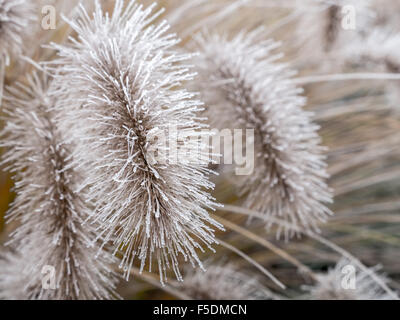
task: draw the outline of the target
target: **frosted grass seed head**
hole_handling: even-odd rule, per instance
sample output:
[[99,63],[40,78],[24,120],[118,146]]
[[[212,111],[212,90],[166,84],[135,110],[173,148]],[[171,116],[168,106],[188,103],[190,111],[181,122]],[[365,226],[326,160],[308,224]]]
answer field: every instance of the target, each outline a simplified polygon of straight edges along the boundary
[[[7,217],[8,221],[18,221],[20,225],[12,232],[10,241],[20,258],[18,262],[24,264],[24,275],[19,277],[25,281],[23,288],[18,277],[13,277],[27,299],[111,299],[115,297],[113,292],[117,279],[112,268],[113,256],[103,249],[99,254],[98,246],[92,243],[96,232],[95,226],[83,224],[92,208],[90,202],[79,193],[72,191],[80,184],[81,176],[74,168],[70,152],[73,146],[66,143],[55,119],[54,111],[51,110],[55,103],[55,97],[50,95],[51,79],[44,75],[36,73],[27,77],[27,85],[19,84],[9,88],[5,96],[4,111],[6,124],[1,133],[1,147],[5,147],[6,151],[2,156],[3,163],[8,171],[14,174],[16,198],[10,207]],[[54,288],[49,289],[42,286],[42,269],[49,266],[54,272]]]
[[[146,9],[132,0],[124,7],[124,1],[117,0],[112,16],[104,13],[98,2],[92,19],[82,7],[76,21],[68,21],[79,37],[65,45],[54,45],[60,56],[56,64],[61,65],[57,75],[61,95],[65,97],[59,109],[66,113],[65,129],[79,144],[74,156],[76,162],[87,172],[88,197],[97,203],[91,221],[101,224],[99,235],[105,243],[113,241],[116,253],[121,251],[122,259],[120,266],[128,277],[135,258],[141,260],[141,270],[148,263],[150,271],[153,260],[157,264],[161,282],[165,281],[168,269],[172,268],[178,279],[181,279],[178,263],[179,255],[193,264],[202,266],[196,251],[216,243],[213,227],[223,229],[206,211],[216,206],[209,192],[214,186],[208,179],[210,172],[207,168],[208,157],[197,150],[205,150],[202,143],[198,138],[198,130],[205,128],[198,115],[202,107],[193,94],[183,89],[181,84],[194,78],[183,63],[190,56],[177,53],[174,48],[178,41],[174,34],[167,34],[168,26],[165,22],[152,24],[162,12],[153,13],[154,5]],[[168,134],[171,125],[176,125],[179,135],[176,146],[193,152],[186,152],[184,159],[180,158],[175,161],[151,161],[155,151],[165,155],[173,148],[169,145],[162,145],[154,136],[158,133]]]
[[302,90],[292,83],[293,72],[283,64],[276,62],[280,55],[272,53],[279,45],[273,41],[259,41],[260,31],[249,33],[243,32],[231,39],[217,35],[205,35],[197,38],[197,45],[200,55],[194,60],[201,79],[199,87],[202,98],[208,107],[207,112],[213,120],[211,126],[220,129],[226,128],[235,129],[254,129],[255,170],[253,174],[239,177],[241,194],[246,196],[245,205],[253,209],[263,212],[268,222],[268,216],[279,217],[296,227],[288,227],[284,229],[286,238],[294,234],[297,227],[304,229],[318,230],[317,224],[324,221],[331,212],[325,205],[332,201],[332,193],[326,183],[327,176],[324,149],[320,146],[321,140],[317,132],[319,127],[312,123],[310,113],[303,110],[305,99],[301,94]]
[[36,8],[32,1],[22,0],[0,0],[0,55],[7,66],[11,56],[19,56],[22,52],[25,45],[24,40],[26,40],[26,34],[29,30],[31,25],[36,18],[34,9]]
[[208,261],[206,265],[206,271],[200,270],[194,270],[191,268],[186,268],[184,282],[179,286],[187,295],[196,300],[265,300],[278,299],[278,297],[268,289],[261,284],[260,280],[238,269],[234,264],[221,261],[217,262]]
[[26,266],[26,262],[23,256],[7,248],[0,248],[0,300],[23,300],[28,299],[27,291],[26,287],[28,280],[24,269]]
[[24,43],[26,40],[26,34],[32,30],[32,24],[35,19],[35,14],[34,10],[35,6],[32,1],[26,0],[0,0],[0,106],[1,106],[3,91],[5,71],[5,67],[9,65],[11,57],[17,58],[21,55],[26,44]]
[[371,23],[374,18],[374,12],[371,8],[371,0],[349,0],[327,1],[316,1],[312,0],[300,3],[296,9],[299,17],[294,34],[293,42],[298,49],[296,58],[300,60],[301,65],[313,65],[316,69],[328,70],[341,68],[346,61],[341,49],[345,48],[354,41],[357,41],[363,37],[364,27]]
[[[343,258],[338,262],[336,266],[325,274],[320,274],[317,276],[318,282],[314,287],[304,286],[311,299],[320,300],[391,300],[394,298],[385,292],[366,272],[357,270],[349,261]],[[384,276],[376,274],[376,270],[370,269],[376,276],[381,278],[385,283],[389,281]],[[347,266],[351,268],[346,270]],[[350,278],[354,276],[354,280]]]

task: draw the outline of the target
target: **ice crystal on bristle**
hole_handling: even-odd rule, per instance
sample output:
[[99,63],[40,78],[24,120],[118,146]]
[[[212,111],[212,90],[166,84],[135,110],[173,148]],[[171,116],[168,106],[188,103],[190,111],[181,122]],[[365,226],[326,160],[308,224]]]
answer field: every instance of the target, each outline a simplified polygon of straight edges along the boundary
[[[206,35],[197,37],[197,49],[201,52],[194,62],[200,75],[199,88],[202,98],[208,107],[208,113],[214,121],[211,125],[221,130],[225,128],[236,129],[254,129],[255,168],[252,174],[236,177],[241,183],[242,194],[246,196],[246,206],[264,212],[267,220],[268,216],[280,217],[300,228],[318,230],[317,223],[325,220],[330,211],[324,204],[332,201],[332,195],[325,181],[327,177],[324,150],[320,145],[320,138],[317,132],[318,126],[312,123],[310,119],[311,114],[303,110],[306,99],[299,94],[303,91],[292,83],[292,72],[285,65],[275,62],[279,56],[271,53],[278,45],[272,41],[255,41],[260,32],[242,33],[230,40],[217,35]],[[294,228],[285,227],[285,237],[292,236]]]
[[179,288],[189,296],[196,300],[263,300],[280,299],[275,294],[261,284],[260,280],[239,270],[234,264],[221,262],[214,263],[208,262],[206,265],[206,271],[200,270],[196,270],[190,267],[185,268],[184,281]]
[[[317,275],[318,283],[314,286],[304,286],[304,288],[309,294],[310,299],[319,300],[392,300],[394,297],[388,294],[364,271],[359,271],[354,274],[350,274],[343,271],[346,266],[351,265],[351,263],[345,259],[341,259],[334,268],[330,270],[325,274],[321,274]],[[377,275],[376,276],[381,278],[383,282],[388,282],[387,278],[381,275],[376,274],[376,268],[369,270]],[[351,285],[350,280],[350,276],[355,276],[354,286]],[[348,282],[344,281],[346,276]]]
[[[141,270],[148,264],[151,271],[152,260],[157,264],[162,283],[167,277],[167,269],[172,268],[180,281],[181,277],[178,266],[178,259],[180,254],[194,265],[202,266],[196,250],[216,242],[212,227],[223,228],[210,217],[207,210],[216,207],[208,191],[214,187],[208,179],[208,153],[198,136],[198,131],[204,127],[197,115],[201,108],[201,102],[194,100],[193,94],[181,88],[181,83],[190,80],[193,76],[181,62],[190,58],[174,51],[173,47],[178,41],[175,36],[167,33],[168,27],[165,21],[157,25],[151,24],[161,13],[152,14],[154,5],[144,9],[133,1],[129,2],[123,12],[123,1],[117,1],[112,16],[105,15],[97,2],[93,20],[82,7],[76,21],[69,23],[78,35],[78,40],[63,46],[55,45],[60,57],[55,64],[61,66],[57,77],[63,102],[58,109],[66,111],[65,131],[71,126],[70,135],[80,143],[74,155],[76,163],[86,170],[87,176],[86,184],[90,186],[88,194],[97,204],[91,220],[101,224],[100,235],[105,244],[110,240],[115,244],[115,253],[122,252],[121,266],[127,278],[136,256],[141,261]],[[171,144],[162,144],[162,139],[154,139],[164,134],[168,140],[174,125],[180,138],[175,143],[187,152],[175,159]]]
[[[37,73],[27,77],[27,85],[20,84],[10,88],[5,97],[4,109],[6,125],[1,133],[1,146],[7,148],[2,158],[7,170],[14,173],[16,197],[7,214],[8,221],[18,220],[20,224],[12,234],[10,242],[26,262],[25,272],[27,281],[23,294],[29,299],[112,299],[116,280],[116,276],[112,269],[113,255],[103,250],[99,255],[98,250],[99,246],[92,245],[96,230],[93,225],[83,225],[91,210],[90,203],[81,195],[73,191],[80,182],[80,174],[72,167],[71,150],[72,146],[66,144],[52,109],[55,98],[49,95],[50,79]],[[54,267],[56,290],[42,288],[42,269],[47,266]]]

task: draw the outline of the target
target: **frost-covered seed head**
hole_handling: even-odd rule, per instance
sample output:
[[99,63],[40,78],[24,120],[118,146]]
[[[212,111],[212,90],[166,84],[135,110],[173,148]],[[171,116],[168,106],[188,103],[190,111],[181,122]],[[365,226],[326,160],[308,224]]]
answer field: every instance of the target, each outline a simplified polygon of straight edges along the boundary
[[[321,274],[317,276],[318,282],[314,287],[304,286],[305,290],[308,291],[311,299],[320,300],[391,300],[394,298],[385,292],[365,271],[359,271],[355,273],[343,272],[345,267],[352,264],[344,258],[338,262],[336,266],[325,274]],[[350,277],[346,283],[345,277],[355,275],[354,289],[350,284]],[[376,270],[371,269],[370,271],[375,273],[377,277],[381,277],[382,281],[387,282],[389,281],[383,276],[376,274]]]
[[[0,248],[0,300],[24,300],[29,299],[25,288],[29,281],[24,268],[30,263],[22,255],[17,253],[14,251],[7,248]],[[29,255],[25,256],[29,258]]]
[[150,268],[153,261],[157,264],[161,281],[165,281],[167,269],[171,267],[179,280],[178,258],[180,254],[193,264],[202,265],[195,250],[202,250],[203,245],[209,247],[215,242],[213,227],[223,228],[210,217],[207,210],[216,206],[208,191],[214,187],[208,179],[209,173],[206,162],[193,159],[202,153],[194,152],[185,155],[190,159],[156,162],[152,161],[153,152],[168,153],[154,136],[161,132],[167,134],[169,126],[176,125],[181,138],[176,144],[192,151],[202,150],[203,146],[199,140],[193,139],[204,126],[197,115],[201,108],[201,102],[194,100],[194,94],[181,89],[181,83],[192,79],[193,75],[188,73],[187,67],[181,64],[189,56],[178,54],[173,47],[178,41],[174,35],[165,32],[169,29],[165,21],[157,25],[151,24],[161,13],[152,14],[154,6],[145,9],[131,0],[123,11],[124,2],[117,0],[112,17],[103,13],[98,1],[93,19],[82,8],[76,21],[68,22],[78,35],[78,40],[72,40],[65,46],[55,46],[61,56],[56,63],[61,65],[58,76],[59,94],[64,97],[59,109],[64,111],[68,120],[63,127],[79,145],[74,155],[76,161],[87,173],[88,196],[98,204],[91,220],[101,224],[100,235],[105,243],[111,240],[123,256],[121,265],[127,277],[136,256],[141,262],[141,269],[148,263]]
[[322,69],[340,66],[343,62],[342,49],[346,47],[362,35],[364,26],[370,23],[374,17],[374,13],[371,9],[371,0],[348,0],[326,1],[305,0],[297,7],[299,17],[294,35],[293,43],[299,48],[297,53],[299,58],[303,64],[311,64],[318,63],[318,68]]
[[[98,253],[98,246],[92,244],[96,230],[94,225],[82,225],[87,218],[91,209],[91,203],[73,191],[80,182],[80,174],[72,167],[71,146],[66,144],[55,118],[54,112],[50,110],[56,101],[49,94],[50,78],[36,74],[27,77],[27,85],[18,84],[10,88],[6,96],[4,109],[6,125],[1,133],[1,146],[7,148],[2,158],[7,170],[14,174],[16,197],[9,210],[7,217],[9,221],[16,220],[21,223],[13,233],[10,241],[20,257],[19,264],[24,263],[25,285],[21,287],[21,281],[16,275],[4,276],[7,280],[2,283],[16,281],[26,299],[110,299],[114,297],[112,292],[115,286],[116,278],[111,266],[113,256],[105,251]],[[47,265],[55,269],[55,290],[44,288],[42,284],[42,271]],[[8,270],[14,266],[10,265]]]
[[[198,37],[197,44],[200,53],[195,62],[201,77],[201,85],[202,97],[208,107],[208,113],[213,120],[212,126],[221,129],[254,129],[255,170],[253,174],[240,178],[242,194],[247,195],[246,206],[261,211],[267,216],[280,217],[293,225],[306,229],[317,229],[317,223],[325,220],[330,211],[324,204],[332,201],[332,195],[325,182],[327,177],[325,160],[317,131],[318,127],[310,121],[311,114],[303,110],[305,98],[300,95],[301,90],[292,84],[292,73],[286,66],[275,61],[279,56],[271,53],[278,45],[272,41],[256,41],[260,31],[249,33],[242,33],[230,40],[225,37],[215,35]],[[286,237],[290,236],[291,228],[286,228]]]
[[11,55],[15,55],[17,56],[22,53],[22,51],[25,45],[24,42],[26,39],[26,34],[32,30],[31,25],[35,19],[35,6],[31,0],[0,0],[0,56],[7,65]]
[[206,271],[198,270],[188,267],[184,275],[184,282],[179,286],[187,295],[196,300],[265,300],[278,299],[278,297],[268,289],[262,285],[259,279],[239,270],[235,265],[221,261],[217,263],[208,261],[206,265]]

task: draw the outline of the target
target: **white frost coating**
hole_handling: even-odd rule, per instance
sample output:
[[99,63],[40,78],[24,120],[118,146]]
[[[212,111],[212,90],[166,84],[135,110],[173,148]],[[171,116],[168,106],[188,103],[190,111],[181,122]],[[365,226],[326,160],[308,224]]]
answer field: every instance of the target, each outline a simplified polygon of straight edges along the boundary
[[221,260],[220,262],[208,262],[206,266],[207,271],[195,270],[190,267],[186,268],[184,282],[179,286],[187,295],[196,300],[264,300],[279,299],[279,297],[273,293],[261,283],[260,279],[241,271],[233,264]]
[[[50,80],[45,76],[34,74],[27,77],[28,85],[16,84],[5,96],[4,110],[6,125],[1,134],[1,147],[5,147],[6,151],[2,158],[7,170],[15,174],[15,183],[16,199],[12,204],[7,215],[8,221],[19,220],[20,226],[12,233],[11,244],[17,252],[15,256],[10,254],[1,267],[0,289],[3,295],[11,299],[16,299],[15,292],[27,299],[110,299],[114,297],[113,291],[116,281],[116,277],[111,267],[113,256],[105,251],[97,256],[99,246],[88,247],[95,237],[95,227],[82,224],[89,214],[90,205],[82,195],[73,192],[80,180],[80,175],[73,169],[70,152],[71,146],[66,144],[58,128],[53,112],[49,110],[55,102],[48,94]],[[47,266],[53,267],[55,272],[55,290],[42,288],[43,268]],[[18,278],[13,272],[14,262],[18,260],[16,266],[20,265],[23,270]]]
[[0,0],[0,57],[8,64],[10,55],[16,56],[20,55],[25,45],[24,42],[27,34],[32,30],[31,25],[36,18],[34,10],[35,7],[31,0]]
[[334,67],[342,67],[343,62],[342,50],[361,37],[365,25],[369,24],[374,18],[374,12],[371,8],[371,0],[337,0],[333,1],[311,0],[305,0],[300,2],[296,9],[299,14],[299,19],[297,23],[292,42],[298,47],[297,56],[302,64],[313,65],[319,69],[326,70],[330,70]]
[[30,33],[32,29],[32,24],[35,19],[34,8],[32,1],[28,0],[0,0],[0,106],[1,106],[3,91],[5,68],[10,62],[10,56],[19,57],[21,54],[25,46],[24,42],[26,39],[26,35]]
[[208,153],[192,152],[174,162],[163,161],[154,162],[152,156],[157,151],[162,159],[168,152],[168,147],[163,149],[157,139],[152,138],[158,133],[167,133],[170,124],[176,124],[181,138],[177,144],[193,151],[205,149],[198,139],[189,139],[197,136],[197,131],[204,127],[197,115],[201,108],[201,103],[193,99],[194,95],[181,88],[181,83],[193,79],[186,66],[180,64],[190,56],[175,53],[173,47],[178,41],[174,35],[167,34],[168,26],[165,22],[155,25],[151,24],[161,13],[152,14],[154,6],[145,9],[131,0],[123,11],[124,2],[117,0],[112,17],[103,13],[98,2],[92,19],[82,7],[76,21],[69,23],[78,35],[78,41],[72,40],[65,46],[54,45],[60,56],[55,66],[60,65],[57,81],[60,88],[57,94],[63,97],[63,103],[57,108],[67,116],[62,129],[80,144],[74,154],[75,162],[86,171],[87,179],[83,186],[90,186],[87,196],[97,202],[91,221],[101,223],[99,237],[106,243],[111,240],[114,244],[116,253],[121,252],[123,257],[120,265],[128,279],[135,256],[141,261],[141,270],[148,264],[151,272],[152,260],[157,264],[162,283],[167,277],[167,271],[171,266],[177,277],[181,281],[178,265],[179,254],[194,265],[202,266],[195,249],[203,250],[202,245],[209,247],[215,242],[214,231],[208,224],[221,229],[221,225],[210,218],[207,209],[213,209],[215,205],[208,191],[214,187],[208,179],[207,159]]
[[[393,300],[393,296],[388,294],[365,272],[354,269],[355,273],[350,273],[346,271],[346,265],[351,267],[351,263],[342,258],[333,269],[329,270],[326,274],[319,274],[317,277],[318,283],[314,286],[304,286],[304,288],[308,293],[310,299],[319,300]],[[354,286],[349,286],[351,277],[355,276]],[[380,277],[385,283],[389,280],[381,275]],[[376,270],[371,269],[371,272],[376,272]]]
[[[279,56],[271,53],[278,45],[272,41],[255,41],[261,34],[259,30],[251,33],[241,33],[231,40],[217,35],[197,37],[197,46],[201,55],[194,61],[201,78],[202,98],[209,107],[208,114],[212,114],[215,121],[212,125],[220,130],[224,128],[239,129],[254,129],[255,170],[253,174],[237,178],[241,183],[241,193],[247,195],[246,205],[252,209],[264,212],[268,216],[280,217],[300,228],[318,230],[317,223],[325,220],[330,211],[324,204],[332,202],[332,195],[325,181],[327,177],[325,159],[317,131],[319,127],[311,122],[311,114],[303,110],[305,98],[300,95],[301,89],[292,84],[292,72],[284,65],[276,62]],[[285,238],[295,235],[294,230],[285,227]]]

